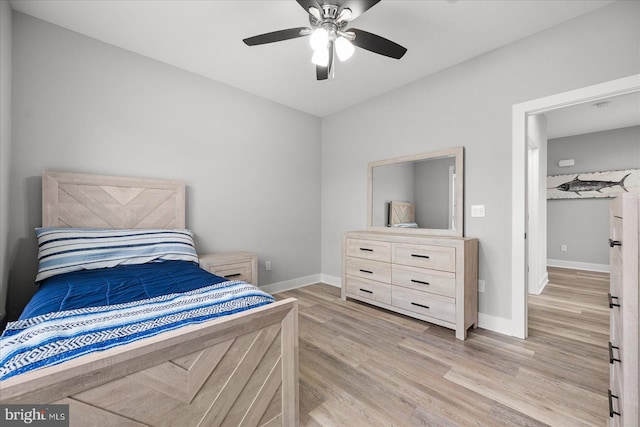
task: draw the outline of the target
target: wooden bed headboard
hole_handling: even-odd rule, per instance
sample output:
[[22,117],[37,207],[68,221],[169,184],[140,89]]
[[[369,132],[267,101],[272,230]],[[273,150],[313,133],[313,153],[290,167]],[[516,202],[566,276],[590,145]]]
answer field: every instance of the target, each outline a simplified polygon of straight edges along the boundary
[[179,181],[82,174],[44,171],[42,179],[42,227],[108,228],[119,229],[142,228],[185,228],[185,184]]
[[397,224],[410,223],[415,222],[415,207],[414,203],[395,201],[391,201],[389,205],[389,223],[392,227]]

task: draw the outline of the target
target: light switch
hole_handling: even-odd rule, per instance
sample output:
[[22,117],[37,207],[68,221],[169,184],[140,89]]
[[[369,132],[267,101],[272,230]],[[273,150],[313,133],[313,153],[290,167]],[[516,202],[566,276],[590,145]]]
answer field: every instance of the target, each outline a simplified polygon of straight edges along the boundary
[[471,216],[474,217],[485,217],[485,205],[472,205],[471,208]]

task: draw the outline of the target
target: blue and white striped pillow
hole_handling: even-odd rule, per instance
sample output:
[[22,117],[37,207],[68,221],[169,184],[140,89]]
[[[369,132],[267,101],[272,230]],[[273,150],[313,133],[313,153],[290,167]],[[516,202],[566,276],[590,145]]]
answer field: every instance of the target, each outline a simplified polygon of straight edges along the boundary
[[129,264],[141,264],[157,260],[179,260],[199,262],[193,240],[193,235],[190,230],[182,229],[167,230],[163,229],[132,229],[124,230],[102,229],[60,228],[35,228],[39,246],[37,282],[53,276],[73,271],[103,268]]

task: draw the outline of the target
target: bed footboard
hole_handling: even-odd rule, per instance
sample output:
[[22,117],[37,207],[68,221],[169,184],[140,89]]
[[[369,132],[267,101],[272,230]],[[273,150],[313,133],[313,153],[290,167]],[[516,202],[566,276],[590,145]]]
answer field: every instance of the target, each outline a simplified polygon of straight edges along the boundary
[[32,404],[60,403],[70,405],[70,426],[296,426],[298,422],[298,342],[297,303],[295,299],[287,299],[248,311],[186,327],[110,350],[85,356],[54,366],[16,376],[0,383],[0,402]]

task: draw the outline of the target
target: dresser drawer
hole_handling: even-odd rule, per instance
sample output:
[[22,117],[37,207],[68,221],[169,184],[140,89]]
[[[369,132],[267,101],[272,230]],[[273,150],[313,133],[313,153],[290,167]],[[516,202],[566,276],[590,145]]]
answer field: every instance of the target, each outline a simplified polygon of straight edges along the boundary
[[612,418],[610,418],[610,426],[621,426],[625,425],[623,422],[624,418],[623,403],[624,396],[623,391],[624,390],[622,368],[617,361],[612,365],[610,365],[610,384],[609,384],[611,395],[610,409],[620,414],[621,415],[614,414]]
[[426,291],[452,298],[455,297],[455,274],[450,272],[446,272],[415,267],[392,264],[392,284],[421,291]]
[[451,247],[447,247],[423,245],[403,244],[395,243],[392,248],[392,262],[398,264],[427,268],[444,271],[455,272],[455,248]]
[[397,286],[392,286],[392,305],[401,308],[417,313],[429,316],[453,323],[455,322],[455,300],[450,298]]
[[385,262],[391,262],[391,246],[390,242],[377,241],[373,240],[347,239],[346,242],[346,255],[349,256],[373,260]]
[[347,295],[360,297],[380,302],[391,305],[391,287],[390,285],[348,276],[346,279],[346,289]]
[[390,284],[391,280],[391,264],[377,261],[374,261],[351,257],[346,257],[346,274],[385,283]]
[[[623,325],[620,307],[615,307],[615,306],[609,309],[610,325],[610,342],[616,342],[621,343],[623,340]],[[613,304],[622,302],[618,299],[612,299]]]
[[257,257],[254,253],[240,251],[234,252],[225,252],[200,255],[199,260],[200,267],[205,270],[220,277],[224,277],[230,280],[241,280],[252,284],[258,287],[257,261]]
[[610,236],[612,240],[622,240],[623,222],[623,221],[622,217],[615,216],[611,218],[610,222],[611,232],[611,236]]
[[242,262],[244,263],[230,264],[219,266],[209,267],[207,270],[213,274],[222,277],[226,278],[229,280],[237,280],[244,281],[249,283],[253,283],[252,272],[252,266],[250,262]]

